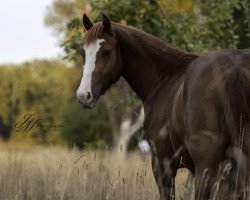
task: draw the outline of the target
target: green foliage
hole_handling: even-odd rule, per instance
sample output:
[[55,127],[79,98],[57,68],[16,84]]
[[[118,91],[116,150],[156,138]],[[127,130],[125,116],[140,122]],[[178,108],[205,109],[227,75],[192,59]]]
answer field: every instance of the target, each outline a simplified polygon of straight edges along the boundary
[[10,136],[12,123],[17,112],[18,111],[16,107],[17,101],[15,101],[15,97],[14,93],[16,88],[15,87],[15,82],[8,77],[13,77],[14,74],[10,67],[5,69],[6,70],[1,70],[0,73],[0,100],[1,98],[0,105],[0,135],[1,135],[3,139],[7,140]]
[[65,39],[63,43],[62,42],[61,47],[63,47],[65,54],[64,59],[71,60],[78,60],[76,59],[80,57],[80,49],[82,46],[82,32],[81,27],[82,29],[82,24],[79,18],[73,18],[67,25],[67,31],[66,35],[70,36],[69,37]]
[[234,12],[234,17],[236,21],[237,27],[237,29],[236,30],[239,36],[239,40],[240,40],[238,47],[243,48],[249,48],[250,46],[250,2],[248,1],[240,1],[239,8],[239,9]]
[[[112,109],[116,110],[122,106],[127,105],[127,106],[131,106],[135,107],[140,105],[140,102],[136,95],[133,91],[129,90],[130,91],[124,92],[119,94],[118,92],[113,92],[113,98],[111,103],[109,107]],[[122,84],[118,86],[122,89],[119,91],[124,91],[124,88],[126,88],[126,86]],[[116,89],[114,89],[114,91],[118,90]]]
[[79,104],[75,101],[70,103],[66,105],[63,111],[63,118],[66,122],[66,127],[62,131],[62,136],[67,142],[71,147],[75,145],[81,148],[88,146],[98,148],[103,148],[107,144],[111,142],[112,140],[111,130],[110,129],[107,118],[107,112],[106,108],[102,104],[98,104],[96,108],[91,110],[81,109]]
[[125,22],[126,24],[134,26],[147,32],[151,33],[155,35],[161,36],[162,30],[163,26],[163,20],[160,9],[159,10],[157,1],[151,0],[135,0],[137,1],[129,0],[120,0],[118,4],[116,0],[101,1],[95,0],[90,0],[90,3],[93,10],[93,16],[94,20],[101,20],[101,14],[104,13],[108,15],[113,21],[118,22]]

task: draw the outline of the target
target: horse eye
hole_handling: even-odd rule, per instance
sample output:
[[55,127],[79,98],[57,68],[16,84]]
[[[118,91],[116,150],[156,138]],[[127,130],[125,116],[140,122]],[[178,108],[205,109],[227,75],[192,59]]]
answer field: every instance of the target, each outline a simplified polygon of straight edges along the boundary
[[112,50],[105,50],[103,54],[104,59],[105,58],[109,58],[111,56],[112,52]]

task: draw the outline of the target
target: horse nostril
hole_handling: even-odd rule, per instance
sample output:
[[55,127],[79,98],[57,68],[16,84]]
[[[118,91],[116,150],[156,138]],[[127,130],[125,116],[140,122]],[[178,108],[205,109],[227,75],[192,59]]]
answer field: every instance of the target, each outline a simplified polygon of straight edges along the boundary
[[87,102],[92,100],[92,96],[91,92],[86,92],[86,94],[85,98]]
[[86,100],[88,101],[91,97],[91,96],[90,92],[87,92],[86,95]]

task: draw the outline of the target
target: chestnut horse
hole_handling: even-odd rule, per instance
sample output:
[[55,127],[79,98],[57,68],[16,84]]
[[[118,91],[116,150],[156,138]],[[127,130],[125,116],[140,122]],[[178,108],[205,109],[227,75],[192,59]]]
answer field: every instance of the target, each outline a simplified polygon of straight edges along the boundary
[[[195,176],[195,198],[200,199],[219,198],[218,191],[222,191],[223,187],[222,180],[227,179],[228,184],[224,188],[225,192],[221,195],[221,199],[229,199],[242,198],[242,187],[247,181],[250,164],[249,160],[250,151],[249,119],[250,90],[249,85],[250,81],[250,51],[246,50],[218,51],[199,56],[176,49],[155,37],[132,27],[111,22],[107,16],[103,15],[102,22],[93,24],[84,13],[83,24],[87,31],[84,37],[84,45],[82,49],[82,54],[84,58],[83,76],[77,94],[78,101],[84,108],[93,108],[96,104],[99,97],[113,84],[118,81],[121,76],[125,79],[143,103],[145,114],[144,129],[152,150],[152,161],[153,171],[159,190],[161,199],[170,199],[176,171],[180,167],[187,167]],[[216,182],[219,170],[223,178]],[[227,166],[226,172],[222,166]]]

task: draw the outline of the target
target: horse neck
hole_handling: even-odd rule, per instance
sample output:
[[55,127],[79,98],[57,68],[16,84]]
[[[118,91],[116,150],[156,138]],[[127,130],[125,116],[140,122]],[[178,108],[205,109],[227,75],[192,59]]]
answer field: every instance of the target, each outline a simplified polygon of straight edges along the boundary
[[142,101],[144,102],[147,97],[151,94],[155,92],[163,83],[163,81],[165,85],[168,79],[169,80],[176,74],[184,73],[183,72],[187,64],[193,59],[198,56],[186,53],[182,51],[172,47],[159,39],[152,36],[136,29],[126,26],[116,25],[115,27],[117,36],[119,40],[122,58],[123,66],[123,70],[122,75],[131,87]]

